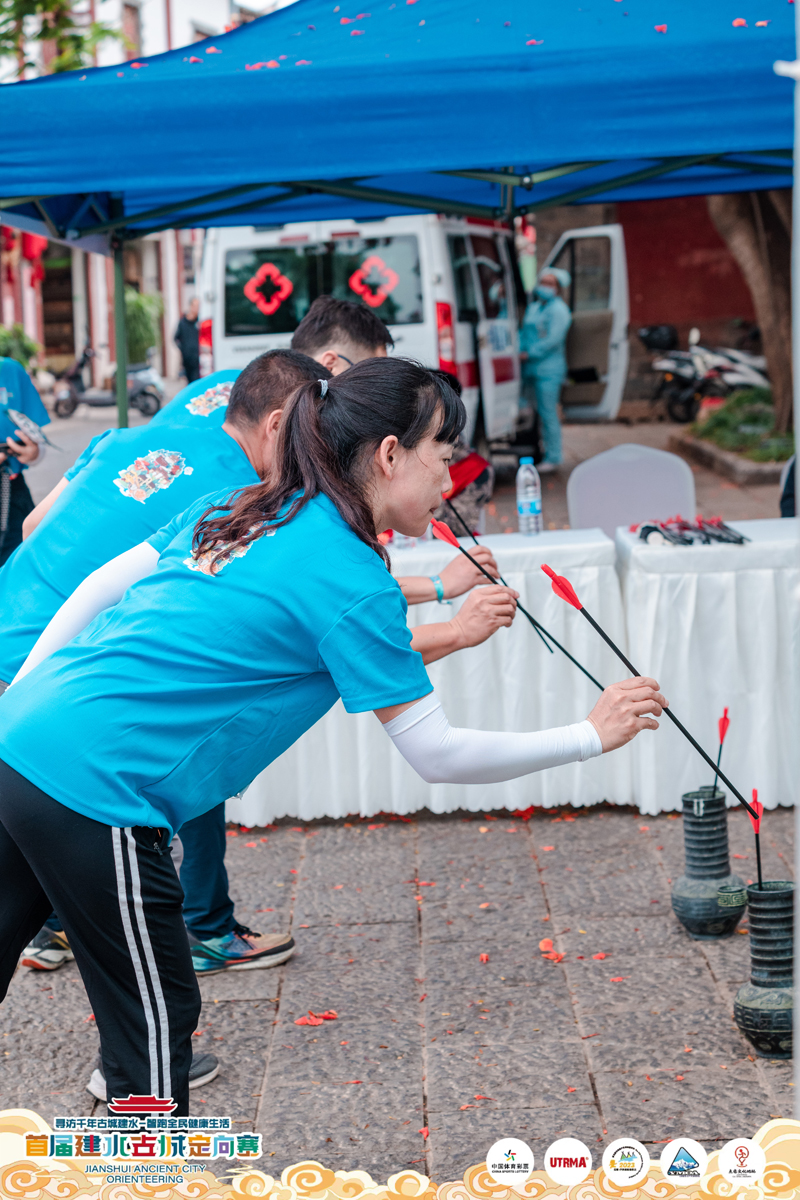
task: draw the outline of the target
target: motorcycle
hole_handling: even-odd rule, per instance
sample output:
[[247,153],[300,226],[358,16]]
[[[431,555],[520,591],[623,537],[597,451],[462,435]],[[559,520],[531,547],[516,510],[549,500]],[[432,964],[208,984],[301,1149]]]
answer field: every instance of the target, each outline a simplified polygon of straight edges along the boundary
[[689,330],[689,351],[677,350],[678,339],[677,332],[673,326],[648,326],[639,330],[638,335],[645,347],[652,352],[667,351],[652,361],[652,369],[662,373],[652,398],[653,404],[664,399],[670,418],[680,424],[695,420],[703,399],[707,397],[725,398],[734,391],[744,388],[770,388],[765,357],[729,347],[710,349],[700,345],[700,331],[696,328]]
[[[94,407],[107,407],[116,405],[116,390],[90,387],[85,386],[83,373],[86,366],[97,353],[87,345],[80,359],[60,374],[54,392],[54,410],[57,416],[64,418],[72,416],[80,402]],[[150,418],[158,412],[164,399],[164,380],[148,361],[143,364],[133,364],[128,367],[127,376],[128,397],[129,405]]]

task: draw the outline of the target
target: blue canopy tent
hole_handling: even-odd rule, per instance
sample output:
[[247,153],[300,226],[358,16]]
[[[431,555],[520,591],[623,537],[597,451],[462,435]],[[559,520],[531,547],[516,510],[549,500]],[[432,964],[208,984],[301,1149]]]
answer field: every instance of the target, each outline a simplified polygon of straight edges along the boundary
[[[421,210],[500,218],[562,204],[784,187],[791,183],[793,131],[791,82],[775,75],[771,64],[794,53],[793,8],[781,0],[581,0],[555,4],[540,0],[377,0],[367,13],[349,0],[299,0],[296,4],[222,36],[148,59],[10,85],[0,89],[0,217],[10,224],[93,250],[115,249],[120,282],[122,241],[170,227],[279,223],[341,215],[363,219]],[[124,402],[124,363],[119,364],[120,402]]]

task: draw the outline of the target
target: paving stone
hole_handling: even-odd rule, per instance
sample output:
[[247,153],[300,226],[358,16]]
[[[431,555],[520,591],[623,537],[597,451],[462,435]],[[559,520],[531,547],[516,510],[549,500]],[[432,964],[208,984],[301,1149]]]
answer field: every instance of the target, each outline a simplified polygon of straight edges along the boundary
[[743,1134],[752,1135],[769,1117],[769,1098],[754,1064],[747,1062],[722,1070],[718,1067],[684,1069],[678,1073],[685,1077],[680,1081],[670,1073],[660,1073],[648,1081],[642,1075],[631,1072],[599,1072],[594,1077],[601,1109],[605,1116],[609,1139],[618,1136],[633,1136],[640,1140],[655,1141],[686,1135],[699,1139],[726,1140]]
[[214,1081],[191,1092],[191,1112],[197,1116],[202,1114],[229,1116],[245,1131],[253,1130],[262,1089],[266,1064],[274,1033],[275,1005],[257,1001],[222,1001],[218,1003],[204,1003],[198,1028],[200,1035],[193,1038],[193,1050],[215,1054],[220,1061],[220,1073]]
[[582,1018],[590,1014],[602,1014],[610,1011],[633,1011],[656,1008],[676,1011],[687,1004],[694,1008],[714,1007],[721,1002],[706,963],[693,961],[690,957],[662,960],[653,956],[632,958],[620,955],[601,962],[590,960],[563,963],[572,993],[578,1000],[578,1011]]
[[791,1061],[758,1059],[756,1064],[771,1101],[770,1108],[770,1116],[794,1118],[795,1114],[795,1089],[793,1077],[793,1065]]
[[295,906],[295,923],[300,924],[348,924],[360,921],[415,920],[417,908],[413,883],[415,864],[414,832],[402,823],[371,832],[361,828],[347,829],[331,826],[322,829],[314,840],[307,843]]
[[428,1114],[459,1111],[464,1104],[485,1104],[475,1099],[476,1095],[488,1096],[500,1109],[551,1107],[574,1096],[576,1103],[592,1104],[593,1098],[584,1055],[578,1036],[553,1038],[544,1031],[538,1041],[515,1038],[513,1042],[489,1040],[487,1044],[476,1049],[464,1036],[440,1039],[426,1047]]
[[391,1173],[411,1165],[425,1173],[425,1144],[419,1130],[425,1125],[421,1084],[392,1086],[375,1082],[361,1084],[290,1086],[265,1088],[258,1128],[264,1137],[264,1168],[271,1171],[269,1152],[274,1149],[277,1169],[302,1159],[316,1159],[332,1170],[366,1170],[378,1182],[385,1182]]
[[198,978],[202,1000],[206,1002],[217,1000],[245,1000],[262,1001],[277,1000],[286,966],[264,969],[228,970],[212,975]]
[[57,971],[47,973],[19,967],[12,979],[7,996],[0,1010],[2,1033],[0,1040],[0,1108],[28,1108],[38,1112],[49,1122],[56,1115],[91,1115],[95,1101],[84,1089],[94,1067],[99,1048],[96,1024],[91,1018],[91,1007],[76,965],[72,962]]
[[565,953],[570,961],[577,961],[577,956],[582,955],[587,962],[597,953],[607,953],[606,965],[610,964],[613,957],[622,954],[629,956],[658,954],[660,958],[682,957],[693,952],[702,958],[700,950],[693,951],[691,947],[697,947],[671,912],[662,914],[654,905],[652,914],[635,917],[607,917],[594,914],[553,922],[552,937],[558,949]]
[[593,1151],[603,1143],[603,1122],[594,1104],[573,1103],[575,1096],[571,1094],[546,1109],[521,1107],[503,1108],[484,1106],[478,1109],[430,1115],[429,1159],[431,1176],[438,1185],[447,1181],[459,1181],[470,1167],[482,1161],[494,1142],[506,1136],[520,1137],[533,1149],[535,1169],[541,1169],[546,1148],[558,1137],[578,1135]]
[[589,1063],[594,1071],[613,1070],[637,1071],[641,1074],[667,1070],[679,1073],[688,1068],[739,1061],[752,1051],[729,1017],[717,1007],[692,1008],[681,1006],[671,1012],[658,1008],[642,1011],[609,1012],[589,1017],[580,1026]]

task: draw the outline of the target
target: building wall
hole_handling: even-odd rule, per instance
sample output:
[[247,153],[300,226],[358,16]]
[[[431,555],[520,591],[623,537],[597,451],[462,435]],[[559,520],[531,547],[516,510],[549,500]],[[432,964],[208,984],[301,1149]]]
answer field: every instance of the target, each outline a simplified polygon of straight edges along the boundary
[[755,320],[752,298],[738,265],[710,220],[705,197],[686,197],[673,199],[617,203],[617,218],[624,231],[628,266],[630,301],[631,357],[626,397],[631,399],[651,395],[653,383],[649,356],[635,332],[643,325],[668,324],[676,327],[682,348],[687,348],[689,329],[699,327],[703,344],[736,346]]

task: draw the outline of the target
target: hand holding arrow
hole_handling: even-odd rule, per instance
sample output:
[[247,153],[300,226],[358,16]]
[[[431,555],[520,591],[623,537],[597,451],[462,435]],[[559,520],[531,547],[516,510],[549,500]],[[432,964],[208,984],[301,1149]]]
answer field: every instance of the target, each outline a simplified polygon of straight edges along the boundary
[[[434,537],[441,541],[446,541],[447,545],[454,546],[480,571],[481,575],[485,575],[489,583],[503,583],[505,587],[510,587],[501,575],[496,579],[466,550],[457,539],[451,528],[442,521],[432,520],[431,527]],[[548,634],[547,630],[517,601],[517,608],[534,628],[549,651],[553,653],[553,648],[546,645],[545,636],[572,662],[574,662],[579,671],[583,671],[586,677],[594,683],[595,687],[603,691],[603,685],[579,663],[577,659],[573,659],[569,651],[564,648],[561,643],[556,641],[552,634]],[[475,535],[471,533],[458,510],[447,500],[451,508],[463,525],[470,537],[474,541],[476,546],[481,546]]]
[[[578,598],[572,586],[566,578],[558,575],[547,565],[543,565],[542,570],[550,577],[554,592],[562,599],[580,612],[633,675],[639,677],[640,673],[588,612]],[[752,819],[760,819],[759,813],[746,800],[698,743],[669,708],[664,708],[664,713],[682,733],[712,769],[716,769],[720,778],[749,813]],[[759,888],[763,887],[760,864],[760,850],[758,856],[758,872]]]

